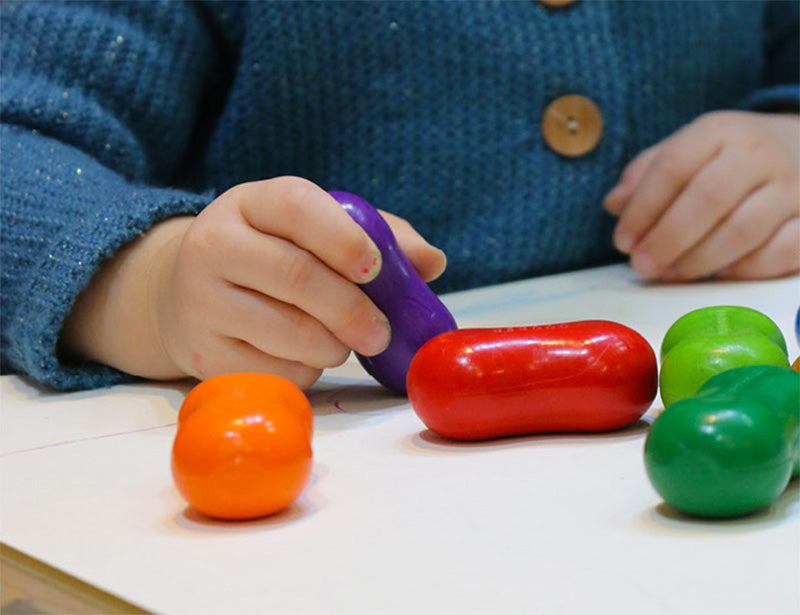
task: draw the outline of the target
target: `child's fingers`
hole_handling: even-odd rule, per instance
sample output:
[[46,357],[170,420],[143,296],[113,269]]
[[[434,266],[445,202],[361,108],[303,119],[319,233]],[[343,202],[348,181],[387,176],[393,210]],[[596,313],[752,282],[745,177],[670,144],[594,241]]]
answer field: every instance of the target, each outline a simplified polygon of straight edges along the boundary
[[793,217],[782,225],[772,237],[763,245],[741,259],[717,273],[717,277],[724,279],[749,279],[778,277],[798,272],[800,268],[800,217]]
[[357,224],[332,196],[310,181],[293,177],[284,177],[241,185],[232,189],[241,211],[249,225],[265,234],[283,238],[311,253],[328,266],[353,282],[360,283],[367,282],[376,276],[380,268],[381,260],[380,251],[364,230]]
[[429,282],[439,277],[444,271],[446,267],[446,257],[443,251],[433,246],[418,233],[408,221],[389,212],[381,211],[382,215],[390,226],[399,245],[423,280]]
[[749,164],[743,151],[726,147],[698,171],[652,227],[636,245],[631,253],[631,261],[633,268],[646,277],[657,277],[700,241],[751,193],[756,190],[767,178],[758,165]]
[[388,321],[360,288],[331,269],[313,254],[289,241],[248,229],[229,248],[229,261],[220,274],[232,284],[253,290],[284,303],[295,306],[320,322],[337,338],[349,347],[367,356],[379,353],[388,345],[390,336]]
[[713,273],[732,264],[766,243],[791,216],[791,212],[775,205],[781,200],[788,197],[779,185],[771,183],[751,194],[741,203],[713,230],[684,254],[661,275],[666,280],[687,280],[702,277]]
[[629,202],[630,197],[638,185],[647,169],[648,169],[658,151],[659,145],[655,145],[639,153],[624,169],[617,184],[606,196],[604,200],[604,207],[607,212],[615,216],[620,216]]
[[304,390],[308,388],[320,377],[322,370],[305,365],[301,363],[278,358],[264,353],[242,340],[230,338],[220,338],[216,344],[212,352],[206,353],[208,359],[204,365],[202,372],[191,374],[203,380],[219,375],[242,372],[250,372],[272,374],[286,378]]
[[718,139],[710,138],[704,130],[695,129],[694,125],[689,125],[678,132],[660,146],[625,207],[614,232],[614,243],[621,252],[629,253],[637,245],[649,228],[653,227],[663,213],[686,186],[697,171],[716,155]]
[[264,354],[299,363],[318,369],[334,367],[344,363],[349,356],[350,348],[337,339],[320,321],[296,307],[259,293],[244,288],[229,286],[224,292],[224,304],[227,317],[222,324],[224,334],[229,337],[246,341]]

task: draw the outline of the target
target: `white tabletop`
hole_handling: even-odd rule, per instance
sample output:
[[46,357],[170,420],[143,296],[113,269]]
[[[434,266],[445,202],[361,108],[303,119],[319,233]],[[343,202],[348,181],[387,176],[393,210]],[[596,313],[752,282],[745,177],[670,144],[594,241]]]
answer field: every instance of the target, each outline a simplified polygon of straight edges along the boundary
[[[314,471],[311,483],[294,506],[270,518],[239,523],[210,521],[187,508],[172,484],[169,461],[177,411],[188,386],[146,384],[70,394],[48,393],[17,377],[0,378],[1,530],[4,543],[148,610],[164,613],[493,613],[795,613],[800,612],[800,508],[797,479],[772,506],[748,517],[724,521],[703,521],[684,516],[665,505],[647,481],[642,458],[646,427],[661,407],[658,399],[642,422],[611,434],[530,436],[467,444],[444,441],[425,429],[404,398],[387,395],[353,360],[328,374],[308,393],[315,409]],[[761,282],[658,285],[643,283],[627,266],[615,266],[443,296],[461,326],[521,325],[598,318],[618,321],[641,332],[657,350],[667,326],[688,310],[710,305],[731,304],[750,306],[769,315],[785,331],[791,360],[799,354],[793,322],[800,299],[800,278]]]

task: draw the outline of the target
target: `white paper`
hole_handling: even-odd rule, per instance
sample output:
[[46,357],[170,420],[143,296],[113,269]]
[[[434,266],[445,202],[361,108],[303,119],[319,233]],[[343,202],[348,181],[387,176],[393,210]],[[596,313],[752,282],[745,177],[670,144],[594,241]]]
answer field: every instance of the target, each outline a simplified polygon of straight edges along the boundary
[[[797,479],[771,507],[745,518],[721,521],[693,520],[665,506],[648,482],[641,457],[648,423],[661,407],[658,398],[644,421],[612,434],[527,436],[479,443],[452,443],[429,433],[404,398],[387,394],[352,361],[329,373],[308,393],[315,410],[314,472],[311,484],[293,506],[269,518],[237,523],[208,520],[186,506],[172,484],[169,460],[176,414],[187,386],[141,385],[65,395],[46,393],[16,377],[0,378],[1,541],[148,610],[164,613],[493,613],[797,613],[800,608],[800,508]],[[764,311],[785,331],[791,359],[799,354],[793,323],[800,298],[800,278],[748,283],[716,283],[661,286],[644,283],[627,267],[616,266],[444,296],[461,326],[528,324],[595,318],[616,320],[641,332],[657,350],[667,326],[684,313],[706,305],[739,304]]]

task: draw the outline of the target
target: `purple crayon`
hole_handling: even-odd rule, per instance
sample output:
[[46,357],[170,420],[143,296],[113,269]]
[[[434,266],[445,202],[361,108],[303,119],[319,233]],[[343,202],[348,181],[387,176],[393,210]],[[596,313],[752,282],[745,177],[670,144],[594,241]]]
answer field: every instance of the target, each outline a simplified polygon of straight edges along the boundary
[[370,357],[357,354],[358,359],[367,372],[386,388],[402,394],[406,389],[406,377],[411,360],[422,345],[437,335],[458,328],[455,320],[443,303],[422,279],[399,247],[388,224],[375,208],[362,198],[348,192],[334,191],[331,194],[367,233],[380,250],[382,258],[381,270],[373,280],[360,286],[367,295],[388,318],[391,328],[391,340],[387,348],[380,354]]

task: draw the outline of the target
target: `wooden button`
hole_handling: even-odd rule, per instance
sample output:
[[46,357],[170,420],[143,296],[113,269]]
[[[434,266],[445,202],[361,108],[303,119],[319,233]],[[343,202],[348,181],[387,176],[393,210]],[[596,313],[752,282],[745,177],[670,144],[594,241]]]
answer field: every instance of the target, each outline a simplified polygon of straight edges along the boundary
[[599,108],[588,98],[578,95],[565,95],[553,101],[546,109],[542,118],[542,130],[543,136],[548,145],[556,152],[564,156],[575,157],[584,155],[595,149],[603,134],[603,119]]
[[577,0],[537,0],[542,4],[546,6],[555,8],[562,7],[566,6],[575,2]]

